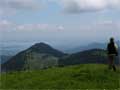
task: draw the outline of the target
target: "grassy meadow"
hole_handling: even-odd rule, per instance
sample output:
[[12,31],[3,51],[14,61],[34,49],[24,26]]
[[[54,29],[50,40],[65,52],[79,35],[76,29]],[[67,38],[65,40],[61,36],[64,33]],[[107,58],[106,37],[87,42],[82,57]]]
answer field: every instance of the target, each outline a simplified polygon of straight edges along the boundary
[[99,64],[81,64],[83,65],[78,65],[63,67],[54,67],[49,69],[33,71],[29,71],[15,72],[3,73],[1,74],[1,78],[0,83],[1,81],[0,88],[3,89],[7,89],[11,90],[16,89],[22,90],[21,89],[27,90],[25,89],[35,89],[33,90],[40,89],[109,89],[111,90],[116,89],[120,89],[120,70],[117,66],[117,71],[115,72],[111,70],[108,70],[108,69],[107,65]]

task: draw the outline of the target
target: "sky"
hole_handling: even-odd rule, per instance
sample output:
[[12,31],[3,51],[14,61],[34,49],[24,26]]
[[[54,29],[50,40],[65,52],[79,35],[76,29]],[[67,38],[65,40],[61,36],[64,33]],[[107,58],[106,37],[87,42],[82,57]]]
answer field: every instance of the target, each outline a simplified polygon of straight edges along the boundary
[[46,42],[55,45],[68,45],[87,44],[93,42],[104,42],[108,41],[110,37],[114,37],[116,40],[120,40],[120,0],[0,0],[0,42]]

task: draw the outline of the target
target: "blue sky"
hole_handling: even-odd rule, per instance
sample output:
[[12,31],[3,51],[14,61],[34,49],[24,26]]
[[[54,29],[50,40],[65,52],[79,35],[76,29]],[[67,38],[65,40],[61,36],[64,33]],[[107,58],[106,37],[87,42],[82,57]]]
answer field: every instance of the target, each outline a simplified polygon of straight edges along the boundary
[[118,40],[120,40],[120,11],[120,0],[1,0],[0,3],[0,30],[1,36],[0,40],[3,41],[15,41],[20,42],[24,41],[33,42],[47,42],[56,45],[83,44],[87,44],[91,42],[106,42],[112,36],[116,38]]

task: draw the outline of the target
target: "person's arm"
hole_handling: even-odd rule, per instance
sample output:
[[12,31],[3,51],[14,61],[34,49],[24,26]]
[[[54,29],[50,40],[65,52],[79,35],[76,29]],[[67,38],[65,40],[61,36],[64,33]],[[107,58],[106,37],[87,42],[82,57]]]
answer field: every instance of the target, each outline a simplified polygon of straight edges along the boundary
[[108,44],[106,49],[107,53],[108,55],[109,53],[109,44]]
[[116,52],[116,56],[118,56],[118,46],[119,45],[115,44]]
[[116,43],[115,46],[116,50],[118,50],[118,45]]

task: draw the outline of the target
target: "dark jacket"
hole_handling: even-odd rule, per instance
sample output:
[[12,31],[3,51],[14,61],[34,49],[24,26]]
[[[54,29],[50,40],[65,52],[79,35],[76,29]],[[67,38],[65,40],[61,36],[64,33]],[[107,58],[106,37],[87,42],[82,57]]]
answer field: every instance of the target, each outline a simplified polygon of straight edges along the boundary
[[115,54],[117,57],[118,53],[117,46],[116,47],[115,43],[109,43],[107,47],[107,51],[109,55],[111,54]]

